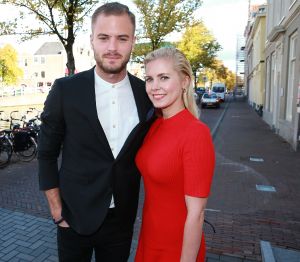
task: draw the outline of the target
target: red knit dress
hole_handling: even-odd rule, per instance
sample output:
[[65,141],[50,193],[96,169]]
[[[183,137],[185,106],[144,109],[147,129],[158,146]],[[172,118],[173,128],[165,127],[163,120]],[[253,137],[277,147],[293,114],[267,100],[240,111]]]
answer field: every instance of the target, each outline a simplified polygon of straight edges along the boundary
[[[183,240],[184,228],[187,212],[185,200],[185,195],[196,197],[208,197],[212,180],[215,158],[212,141],[208,127],[193,116],[188,110],[184,109],[174,116],[168,119],[158,118],[151,127],[136,157],[136,163],[143,177],[145,190],[145,198],[141,231],[135,261],[138,262],[175,262],[180,261],[181,252]],[[197,262],[203,262],[205,257],[205,245],[204,236],[202,233],[202,239],[199,253],[198,254]]]

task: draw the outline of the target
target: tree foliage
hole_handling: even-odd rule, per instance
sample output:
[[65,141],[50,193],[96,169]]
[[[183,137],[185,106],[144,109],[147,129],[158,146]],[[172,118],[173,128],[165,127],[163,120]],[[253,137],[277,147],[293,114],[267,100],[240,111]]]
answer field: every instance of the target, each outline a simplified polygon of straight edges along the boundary
[[[75,62],[73,52],[73,45],[78,31],[82,28],[83,20],[93,7],[98,1],[92,0],[12,0],[0,0],[0,4],[6,4],[21,8],[20,19],[17,20],[18,26],[13,30],[12,26],[17,21],[11,22],[0,22],[0,34],[22,34],[22,40],[30,39],[42,35],[48,35],[52,34],[56,35],[64,47],[67,55],[67,67],[70,74],[74,74],[75,70]],[[31,17],[36,19],[36,23],[32,23],[28,26],[23,27],[24,18],[28,18],[27,13]]]
[[232,90],[235,84],[235,78],[236,78],[235,74],[231,71],[224,65],[222,61],[216,59],[213,64],[211,68],[204,68],[201,72],[200,76],[201,75],[200,79],[203,79],[204,76],[210,84],[211,87],[213,82],[221,82],[225,83],[228,90]]
[[150,41],[151,50],[147,49],[143,51],[149,51],[154,50],[160,47],[163,41],[168,34],[176,31],[180,31],[193,21],[193,12],[200,7],[202,1],[198,0],[134,0],[134,2],[141,15],[141,18],[140,22],[142,26],[141,32],[137,35],[145,41],[142,42]]
[[[132,60],[139,63],[143,62],[144,60],[145,55],[152,51],[152,48],[151,43],[136,43],[134,49],[132,53]],[[160,45],[162,47],[170,46],[174,46],[175,48],[175,43],[167,42],[162,41]]]
[[179,44],[178,43],[178,48],[185,54],[191,65],[194,75],[196,82],[196,76],[199,71],[205,67],[213,68],[215,65],[215,60],[217,53],[221,48],[220,44],[218,43],[210,32],[206,27],[203,22],[196,22],[192,25],[187,27],[185,32]]
[[18,59],[16,50],[10,45],[6,45],[2,48],[0,48],[0,76],[3,83],[7,85],[12,85],[17,83],[19,78],[23,76],[23,72],[19,66],[18,65]]

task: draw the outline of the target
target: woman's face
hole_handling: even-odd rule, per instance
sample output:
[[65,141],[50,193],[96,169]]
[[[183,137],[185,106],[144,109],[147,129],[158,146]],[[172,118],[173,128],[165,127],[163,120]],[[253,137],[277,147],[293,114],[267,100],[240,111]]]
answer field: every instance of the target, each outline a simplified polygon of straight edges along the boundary
[[149,62],[146,66],[146,74],[145,78],[146,84],[146,89],[147,93],[155,108],[161,109],[164,118],[168,118],[180,112],[184,108],[184,104],[182,95],[183,93],[183,89],[187,87],[188,83],[188,77],[182,77],[174,68],[174,62],[170,59],[164,58],[160,58]]

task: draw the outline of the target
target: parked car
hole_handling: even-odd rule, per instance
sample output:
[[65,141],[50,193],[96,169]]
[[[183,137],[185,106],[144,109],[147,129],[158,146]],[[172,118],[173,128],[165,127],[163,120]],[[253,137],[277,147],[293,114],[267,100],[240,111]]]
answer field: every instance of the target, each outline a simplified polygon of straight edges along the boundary
[[195,101],[197,105],[200,103],[200,97],[199,96],[195,91],[194,94],[193,93]]
[[206,91],[205,87],[197,87],[195,91],[198,95],[201,100],[202,95],[206,92]]
[[225,83],[213,83],[212,88],[212,92],[216,93],[216,94],[219,98],[220,102],[224,102],[225,100],[225,96],[226,88]]
[[215,93],[211,92],[212,93],[204,93],[201,99],[201,106],[202,108],[207,107],[212,107],[219,108],[220,106],[220,101],[218,97]]

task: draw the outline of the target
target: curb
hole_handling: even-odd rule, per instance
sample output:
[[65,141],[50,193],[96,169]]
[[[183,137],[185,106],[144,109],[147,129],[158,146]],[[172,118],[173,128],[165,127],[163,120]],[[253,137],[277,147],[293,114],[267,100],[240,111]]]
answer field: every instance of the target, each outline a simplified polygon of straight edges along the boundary
[[213,139],[214,141],[217,133],[217,131],[226,113],[231,102],[231,98],[227,104],[226,102],[226,106],[220,117],[212,130],[211,133]]
[[270,242],[264,241],[261,240],[260,243],[261,249],[262,261],[265,262],[276,262],[273,252]]

